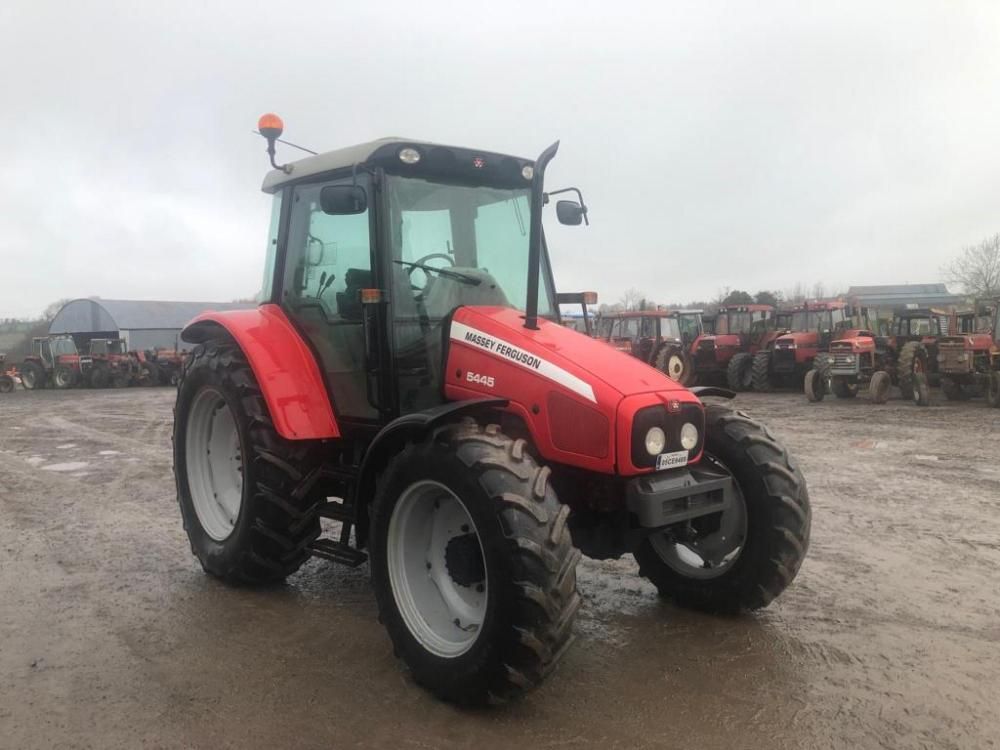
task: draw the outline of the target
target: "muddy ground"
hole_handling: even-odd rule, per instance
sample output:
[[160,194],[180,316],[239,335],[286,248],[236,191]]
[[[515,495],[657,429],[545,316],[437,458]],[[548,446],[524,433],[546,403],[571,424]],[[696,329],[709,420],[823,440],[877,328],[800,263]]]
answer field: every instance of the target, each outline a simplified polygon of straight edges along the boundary
[[995,747],[1000,738],[1000,413],[977,401],[919,409],[899,400],[878,408],[863,400],[809,405],[796,394],[740,396],[741,407],[769,423],[799,458],[810,485],[814,514],[811,552],[797,580],[779,601],[755,617],[717,618],[681,611],[659,601],[630,559],[611,563],[584,562],[579,582],[586,601],[577,624],[577,642],[547,685],[518,704],[476,713],[441,704],[413,685],[377,622],[366,572],[313,560],[283,588],[261,591],[230,589],[205,576],[189,551],[175,504],[170,452],[171,393],[170,389],[0,394],[0,748],[111,747],[488,748],[501,746],[635,748]]

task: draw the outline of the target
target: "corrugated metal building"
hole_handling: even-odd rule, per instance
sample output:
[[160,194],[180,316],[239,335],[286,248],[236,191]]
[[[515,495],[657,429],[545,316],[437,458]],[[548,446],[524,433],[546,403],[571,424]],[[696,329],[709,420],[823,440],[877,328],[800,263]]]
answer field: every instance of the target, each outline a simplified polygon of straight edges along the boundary
[[232,303],[132,300],[115,300],[90,298],[73,300],[62,307],[50,324],[49,334],[71,334],[79,347],[83,348],[86,342],[94,338],[120,338],[126,341],[129,350],[166,349],[190,349],[191,345],[180,340],[179,335],[185,324],[200,313],[209,310],[247,309],[255,307],[255,303]]
[[911,304],[930,307],[944,307],[963,304],[967,301],[964,295],[951,294],[944,283],[926,284],[879,285],[871,286],[851,286],[845,296],[863,305],[879,308],[891,308]]

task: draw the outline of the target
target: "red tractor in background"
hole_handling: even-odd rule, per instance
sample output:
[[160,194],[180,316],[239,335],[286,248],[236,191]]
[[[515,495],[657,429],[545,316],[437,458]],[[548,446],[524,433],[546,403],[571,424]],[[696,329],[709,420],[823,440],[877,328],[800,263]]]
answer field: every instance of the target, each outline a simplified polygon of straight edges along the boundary
[[930,385],[935,385],[940,376],[938,370],[938,341],[948,330],[957,327],[957,320],[953,312],[910,305],[895,309],[888,345],[896,354],[896,365],[895,380],[904,399],[916,398],[919,402],[920,393],[914,395],[914,384],[919,373],[925,373]]
[[162,349],[156,349],[136,353],[140,363],[140,367],[147,366],[152,370],[153,376],[150,381],[142,384],[151,385],[158,384],[176,386],[180,379],[184,361],[187,355],[185,351]]
[[769,346],[757,352],[754,356],[752,366],[752,380],[754,391],[767,392],[779,386],[797,387],[811,368],[817,356],[827,351],[832,340],[841,336],[850,324],[848,316],[850,312],[847,302],[809,302],[785,311],[787,330],[774,338]]
[[15,377],[17,377],[17,371],[12,368],[8,368],[6,364],[6,354],[0,352],[0,393],[9,393],[13,391],[15,386]]
[[694,360],[695,380],[700,383],[724,381],[734,391],[747,391],[753,383],[751,378],[753,357],[758,351],[766,350],[772,340],[784,331],[776,327],[775,309],[771,305],[743,304],[720,306],[714,320],[714,333],[705,333],[697,337],[691,344],[691,354]]
[[[543,177],[558,143],[532,161],[502,154],[399,139],[384,139],[277,165],[274,156],[281,120],[269,114],[258,124],[274,168],[263,185],[275,199],[266,280],[259,309],[202,313],[181,335],[195,346],[185,364],[176,399],[173,446],[178,502],[191,549],[207,572],[235,585],[270,584],[292,574],[312,555],[353,566],[369,561],[379,620],[416,681],[450,702],[480,704],[513,698],[543,681],[569,646],[578,607],[576,567],[582,553],[599,559],[634,554],[641,574],[678,605],[732,613],[765,607],[793,581],[807,550],[810,526],[809,494],[797,464],[764,426],[726,406],[703,399],[732,395],[721,389],[689,389],[604,343],[563,327],[541,220],[547,197]],[[581,199],[557,201],[554,214],[562,224],[580,225],[587,211]]]
[[126,342],[120,339],[108,339],[94,338],[89,341],[89,353],[92,360],[87,375],[88,386],[95,388],[104,388],[109,387],[126,388],[139,378],[141,370],[137,358],[126,350]]
[[693,378],[693,370],[691,358],[684,344],[678,315],[666,310],[643,310],[609,313],[602,316],[600,326],[600,338],[609,343],[616,349],[632,356],[659,370],[675,381],[687,386]]
[[937,361],[942,391],[948,400],[967,400],[977,388],[984,392],[991,406],[1000,406],[1000,331],[998,327],[1000,312],[1000,298],[988,301],[978,300],[972,311],[956,315],[957,330],[937,340]]
[[82,382],[84,369],[90,366],[90,358],[79,353],[72,337],[61,335],[45,337],[35,337],[32,341],[32,354],[25,358],[19,369],[19,374],[23,387],[28,390],[47,387],[48,383],[58,389],[70,388]]

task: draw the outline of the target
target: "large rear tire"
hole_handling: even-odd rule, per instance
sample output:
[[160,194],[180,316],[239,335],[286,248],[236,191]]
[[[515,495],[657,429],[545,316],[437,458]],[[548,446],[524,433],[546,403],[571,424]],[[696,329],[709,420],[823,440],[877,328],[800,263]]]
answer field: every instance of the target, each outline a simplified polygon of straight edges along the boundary
[[727,368],[727,382],[730,389],[739,392],[750,390],[753,386],[753,365],[754,359],[752,355],[746,352],[738,352],[731,358]]
[[926,372],[927,354],[926,348],[920,342],[912,341],[904,344],[899,355],[896,366],[897,383],[904,399],[914,399],[913,384],[913,377],[915,372]]
[[[744,517],[727,519],[724,512],[688,523],[694,533],[678,541],[677,530],[666,541],[649,536],[635,553],[642,575],[655,584],[661,595],[685,607],[713,612],[733,613],[764,608],[793,581],[807,552],[812,514],[805,480],[783,446],[762,425],[743,414],[715,404],[706,406],[706,464],[731,474],[738,489],[734,503],[740,503]],[[721,558],[703,552],[708,539],[713,544],[729,544],[732,550]],[[674,556],[664,553],[671,547],[686,546],[687,553]],[[734,536],[719,535],[719,529],[732,528]],[[709,558],[722,560],[719,565],[707,565]]]
[[507,438],[497,425],[481,426],[469,420],[440,427],[398,452],[378,481],[372,512],[371,571],[380,617],[393,643],[396,654],[407,664],[415,680],[443,699],[462,704],[480,704],[513,698],[541,683],[570,643],[573,620],[581,601],[576,588],[576,566],[581,554],[573,547],[566,523],[570,508],[561,505],[548,482],[550,469],[536,465],[524,441]]
[[685,386],[689,385],[693,377],[693,363],[690,356],[682,347],[672,346],[663,346],[658,352],[654,361],[654,366],[673,380]]
[[58,389],[66,389],[71,388],[75,385],[77,380],[75,371],[67,366],[61,365],[55,368],[52,378],[54,387]]
[[44,387],[47,379],[46,372],[38,363],[31,361],[23,362],[19,369],[19,374],[23,388],[27,390],[32,390]]
[[317,441],[287,441],[277,434],[255,378],[241,351],[232,342],[218,340],[197,346],[187,363],[177,395],[173,435],[174,471],[182,520],[194,553],[206,572],[233,584],[261,584],[278,582],[297,570],[311,556],[308,547],[321,533],[316,510],[325,497],[320,479],[322,448]]
[[825,384],[820,372],[815,369],[811,369],[805,375],[803,388],[809,402],[818,402],[822,401],[826,394]]
[[774,390],[774,386],[770,374],[770,363],[771,353],[768,351],[762,351],[754,354],[752,365],[752,385],[754,390],[760,392],[770,392]]

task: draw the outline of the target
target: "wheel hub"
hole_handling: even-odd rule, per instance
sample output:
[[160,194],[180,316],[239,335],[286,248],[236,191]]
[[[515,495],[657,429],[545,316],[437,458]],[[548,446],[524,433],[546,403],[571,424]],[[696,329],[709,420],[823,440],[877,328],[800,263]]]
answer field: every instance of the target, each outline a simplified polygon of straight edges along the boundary
[[462,535],[453,537],[448,541],[445,551],[445,563],[449,576],[458,585],[468,587],[483,581],[485,577],[485,570],[478,540],[475,534],[467,533]]

